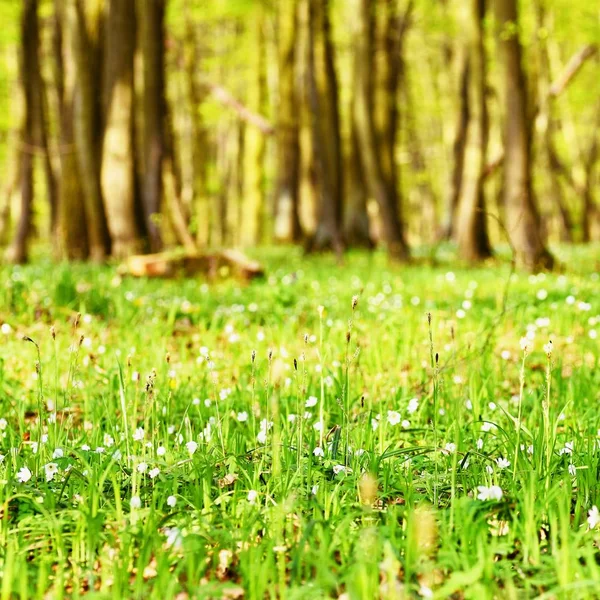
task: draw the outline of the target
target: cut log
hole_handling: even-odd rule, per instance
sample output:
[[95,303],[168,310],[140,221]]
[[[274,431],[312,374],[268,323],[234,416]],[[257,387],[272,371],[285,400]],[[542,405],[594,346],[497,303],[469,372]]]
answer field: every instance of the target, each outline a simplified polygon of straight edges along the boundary
[[227,249],[213,253],[197,254],[192,253],[184,254],[162,253],[132,256],[119,268],[120,273],[137,277],[158,277],[167,278],[179,276],[191,277],[198,275],[203,275],[212,280],[219,278],[234,277],[247,281],[264,276],[264,271],[260,263],[251,259],[240,251],[231,249]]

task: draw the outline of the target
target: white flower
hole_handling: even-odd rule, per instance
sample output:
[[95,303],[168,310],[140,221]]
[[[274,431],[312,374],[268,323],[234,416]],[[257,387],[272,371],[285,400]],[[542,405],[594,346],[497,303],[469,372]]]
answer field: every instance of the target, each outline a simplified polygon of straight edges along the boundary
[[318,446],[314,448],[313,453],[313,454],[318,457],[322,457],[324,456],[324,452],[322,447]]
[[482,449],[484,444],[483,439],[479,438],[476,443],[476,446],[478,450],[480,450]]
[[122,454],[120,450],[116,449],[112,454],[112,459],[116,461],[118,461],[122,458]]
[[456,450],[456,444],[455,444],[451,442],[447,443],[442,451],[443,453],[448,454],[454,453]]
[[248,419],[248,413],[245,411],[237,413],[237,420],[240,422],[246,422]]
[[522,350],[525,354],[527,354],[531,351],[532,347],[531,341],[530,339],[526,337],[522,337],[520,340],[520,346]]
[[491,411],[494,411],[497,407],[497,405],[493,402],[489,402],[488,406]]
[[484,501],[493,500],[500,501],[503,495],[502,489],[499,486],[493,485],[489,487],[483,486],[477,486],[478,493],[477,499]]
[[263,430],[261,430],[257,435],[257,441],[261,444],[266,444],[267,440],[267,432]]
[[506,350],[503,350],[501,353],[501,358],[505,360],[509,360],[511,358],[511,354],[510,351]]
[[81,446],[81,450],[85,451],[89,451],[91,449],[89,445],[88,444],[84,444]]
[[527,448],[527,453],[531,455],[533,455],[534,451],[534,449],[533,445],[529,445]]
[[465,403],[466,408],[470,411],[473,409],[473,405],[471,400],[469,399],[467,399]]
[[596,506],[597,505],[593,505],[591,509],[588,512],[588,517],[587,521],[590,529],[596,529],[600,521],[600,512]]
[[485,469],[488,474],[493,474],[493,467],[490,465],[486,465]]
[[311,396],[306,400],[305,405],[305,407],[310,408],[308,407],[313,407],[317,405],[318,401],[317,397],[313,396]]
[[572,463],[571,462],[568,466],[568,471],[571,476],[575,476],[576,474],[576,468],[574,464]]
[[319,432],[323,430],[323,422],[319,421],[318,420],[313,426],[315,430],[319,431]]
[[53,453],[52,458],[56,459],[57,458],[61,458],[64,456],[64,452],[62,448],[56,448]]
[[0,464],[2,464],[4,462],[5,456],[6,455],[0,454]]
[[5,430],[7,427],[7,420],[4,418],[0,418],[0,430]]
[[103,440],[104,446],[111,448],[114,444],[114,440],[113,438],[110,434],[106,433],[105,433],[103,437]]
[[247,495],[247,501],[251,504],[255,504],[257,500],[258,496],[258,492],[254,490],[250,490]]
[[549,342],[543,346],[543,349],[544,351],[547,355],[549,358],[552,354],[553,348],[553,344],[551,340],[549,340]]
[[372,430],[375,431],[376,431],[379,425],[379,420],[376,418],[372,418],[371,421]]
[[148,468],[148,464],[144,462],[140,462],[137,467],[137,471],[140,473],[144,473],[146,472]]
[[21,483],[25,483],[30,480],[32,476],[32,472],[30,471],[28,467],[22,467],[17,474],[17,480]]
[[196,442],[192,440],[186,443],[186,447],[189,454],[192,455],[197,451],[198,446],[197,442]]
[[316,495],[318,491],[318,485],[313,485],[312,489],[311,490],[312,495]]
[[501,469],[507,468],[509,467],[511,463],[504,457],[500,457],[496,459],[497,466]]
[[48,482],[52,481],[54,477],[58,471],[58,467],[57,463],[51,462],[44,466],[46,481]]
[[429,599],[434,597],[434,595],[433,591],[429,587],[425,585],[421,585],[418,591],[418,592],[421,597]]
[[175,507],[175,506],[177,502],[177,498],[175,496],[171,495],[167,498],[166,502],[168,506],[172,508]]
[[145,432],[143,428],[139,427],[138,429],[137,427],[133,434],[133,440],[136,441],[143,441],[143,440],[145,436]]
[[166,536],[166,547],[168,548],[172,547],[176,549],[181,548],[183,541],[183,537],[180,529],[176,527],[166,528],[165,527],[164,532]]
[[388,410],[387,415],[387,420],[389,424],[393,426],[398,424],[401,420],[401,415],[399,412],[395,411]]
[[158,467],[154,467],[156,468],[151,469],[148,474],[152,480],[153,479],[155,478],[160,474],[160,470]]
[[410,427],[410,421],[405,419],[401,422],[401,426],[405,429],[411,428]]
[[564,448],[563,447],[560,451],[559,449],[559,455],[568,454],[568,455],[572,455],[574,447],[574,442],[572,441],[570,442],[566,442]]
[[12,331],[12,330],[11,326],[7,323],[3,323],[1,327],[0,326],[0,331],[5,335],[9,335]]
[[141,500],[139,496],[132,496],[130,500],[130,507],[133,509],[139,509],[141,506]]
[[482,424],[481,431],[484,432],[491,432],[495,430],[496,428],[497,427],[493,424],[489,422],[485,422]]
[[95,451],[97,454],[101,454],[105,452],[105,448],[100,446],[98,446],[95,450]]
[[410,400],[408,405],[407,407],[407,411],[410,415],[417,411],[419,406],[419,402],[418,398],[415,397]]
[[336,475],[342,472],[347,473],[351,473],[352,469],[340,464],[337,464],[333,466],[333,471]]

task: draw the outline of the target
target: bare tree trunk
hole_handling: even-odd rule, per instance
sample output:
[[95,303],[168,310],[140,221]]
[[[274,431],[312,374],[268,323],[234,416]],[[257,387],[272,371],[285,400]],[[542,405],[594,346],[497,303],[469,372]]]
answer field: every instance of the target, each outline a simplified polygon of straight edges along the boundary
[[600,103],[598,101],[596,111],[596,121],[595,125],[592,129],[592,137],[584,164],[585,178],[585,183],[582,192],[583,199],[581,221],[582,241],[586,243],[592,241],[592,224],[594,220],[599,221],[600,213],[597,205],[594,199],[595,182],[595,170],[600,153],[599,148],[599,136],[598,131],[600,128]]
[[75,0],[69,9],[72,49],[77,71],[77,85],[74,101],[74,134],[77,165],[81,177],[90,257],[93,261],[102,262],[110,252],[110,241],[101,190],[100,174],[102,127],[100,93],[101,70],[100,66],[103,13],[103,0]]
[[486,0],[470,0],[471,5],[469,19],[470,30],[469,57],[470,63],[468,92],[470,96],[470,119],[467,148],[465,155],[465,180],[457,225],[457,238],[460,256],[467,261],[481,261],[491,256],[492,252],[487,229],[487,224],[484,187],[489,131],[489,118],[486,99],[487,77],[484,31],[485,7]]
[[20,76],[20,83],[23,95],[23,112],[19,143],[20,149],[20,188],[21,192],[20,213],[16,233],[11,245],[7,251],[7,259],[12,262],[19,263],[27,262],[28,257],[28,243],[31,230],[33,197],[34,193],[33,170],[33,155],[36,139],[36,114],[39,115],[39,87],[37,83],[40,71],[39,56],[39,41],[38,0],[24,0],[21,18],[21,41],[19,70]]
[[[371,196],[375,199],[379,207],[384,237],[391,257],[401,260],[408,260],[408,247],[404,237],[395,178],[395,161],[393,157],[394,143],[396,135],[397,118],[394,112],[385,116],[388,130],[383,132],[383,137],[388,143],[384,146],[380,145],[375,123],[372,73],[373,69],[373,8],[370,0],[361,0],[358,21],[358,31],[355,41],[355,51],[357,55],[355,81],[355,116],[361,151],[361,158]],[[395,111],[397,74],[392,71],[387,79],[386,94],[383,99],[388,111]],[[403,28],[399,27],[396,35],[403,35]],[[395,61],[398,57],[390,56],[391,61]]]
[[[242,202],[242,225],[240,233],[242,245],[249,246],[257,244],[262,236],[265,195],[264,186],[265,173],[264,164],[266,149],[265,135],[258,128],[250,126],[244,126],[244,163],[243,167],[244,175]],[[248,102],[251,110],[259,114],[265,114],[267,90],[264,20],[263,7],[259,4],[255,9],[253,28],[253,32],[255,47],[253,51],[253,65],[254,77],[248,92]]]
[[310,0],[309,71],[309,90],[312,113],[312,130],[319,195],[317,205],[317,224],[315,232],[306,247],[308,251],[332,248],[339,256],[343,252],[344,246],[341,229],[342,225],[342,163],[337,81],[337,75],[335,71],[328,0]]
[[533,191],[531,177],[531,134],[527,95],[527,83],[522,61],[522,50],[517,31],[518,17],[516,0],[495,0],[497,19],[500,29],[499,42],[504,70],[505,113],[504,118],[505,155],[504,166],[504,202],[506,209],[507,230],[515,250],[517,264],[532,271],[552,268],[554,261],[553,257],[547,249],[541,231],[541,223]]
[[143,210],[151,250],[156,253],[162,246],[162,239],[156,219],[159,215],[162,195],[162,165],[165,152],[164,130],[165,112],[165,79],[164,48],[165,44],[164,21],[166,0],[140,0],[138,4],[138,13],[141,32],[141,42],[143,62],[143,158],[143,165],[141,171],[141,186]]
[[278,4],[278,22],[279,42],[278,55],[279,77],[279,89],[277,125],[277,150],[278,154],[277,175],[277,189],[275,197],[275,238],[281,241],[298,241],[301,236],[301,231],[298,211],[299,199],[299,177],[300,163],[298,131],[298,102],[295,85],[296,44],[297,28],[297,0],[289,0]]
[[135,4],[130,0],[110,0],[108,8],[104,53],[103,108],[105,119],[105,129],[102,149],[101,180],[102,191],[112,244],[112,254],[117,257],[124,257],[138,252],[142,246],[137,222],[136,205],[136,188],[134,166],[133,105],[133,83],[135,40]]
[[74,33],[67,24],[69,16],[62,2],[55,0],[56,28],[60,31],[55,35],[60,42],[59,66],[57,70],[61,71],[57,89],[63,96],[59,98],[60,114],[60,176],[58,188],[58,235],[60,252],[69,259],[83,260],[88,257],[89,251],[83,194],[81,184],[81,179],[77,164],[74,139],[74,104],[76,80],[76,72],[73,54],[73,45],[70,38]]

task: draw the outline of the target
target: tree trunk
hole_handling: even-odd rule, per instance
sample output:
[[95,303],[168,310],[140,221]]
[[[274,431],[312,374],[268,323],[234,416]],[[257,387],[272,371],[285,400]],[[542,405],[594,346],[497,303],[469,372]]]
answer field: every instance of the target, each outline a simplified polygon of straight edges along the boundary
[[307,251],[329,249],[333,249],[339,256],[343,252],[344,244],[341,231],[342,223],[342,163],[337,81],[331,37],[331,29],[328,0],[310,0],[309,9],[310,13],[309,48],[309,83],[310,104],[312,111],[312,132],[319,194],[317,204],[317,221],[315,233],[307,243]]
[[103,110],[105,122],[101,167],[101,186],[112,244],[112,254],[118,258],[137,253],[142,247],[137,223],[134,163],[133,110],[133,84],[135,37],[135,4],[130,0],[110,0],[106,23],[106,35],[104,51]]
[[598,223],[600,215],[598,207],[594,199],[594,188],[598,186],[595,183],[595,171],[599,155],[599,136],[598,131],[600,128],[600,102],[597,103],[595,125],[592,129],[592,136],[589,148],[584,163],[585,181],[582,193],[583,198],[582,205],[581,225],[582,235],[582,241],[585,243],[592,241],[592,225],[595,219]]
[[462,189],[468,128],[470,118],[469,95],[470,63],[467,52],[463,56],[460,74],[458,117],[452,150],[452,168],[446,203],[446,216],[440,237],[445,240],[451,240],[455,234],[457,215]]
[[99,94],[101,77],[101,41],[103,18],[103,0],[75,0],[70,9],[70,26],[72,30],[72,49],[77,71],[77,85],[74,102],[74,135],[77,164],[81,179],[87,228],[90,258],[96,262],[102,262],[110,252],[110,241],[102,196],[100,176],[100,161],[102,133],[101,107]]
[[165,45],[164,22],[166,0],[140,0],[138,4],[138,12],[141,34],[141,42],[143,62],[143,110],[142,123],[143,151],[141,175],[141,188],[143,209],[151,252],[158,252],[162,246],[162,239],[156,218],[160,215],[162,192],[162,165],[165,152],[164,130],[165,112]]
[[277,121],[277,188],[275,196],[275,238],[280,241],[299,241],[301,232],[298,209],[299,199],[299,171],[298,104],[295,81],[297,19],[297,0],[288,0],[278,5],[278,31],[279,35],[278,52],[279,80],[279,101]]
[[[265,136],[258,128],[245,125],[244,130],[244,169],[242,204],[242,211],[241,244],[245,246],[251,246],[259,243],[263,233],[262,231],[265,195],[264,188],[264,164],[266,149]],[[252,53],[253,69],[254,76],[248,92],[248,104],[250,109],[259,114],[265,114],[267,90],[264,20],[263,8],[259,3],[255,10],[253,28],[254,43],[255,47]]]
[[503,65],[504,77],[505,112],[504,117],[504,136],[505,150],[503,191],[507,229],[515,254],[517,264],[531,271],[552,268],[554,261],[553,257],[546,248],[541,229],[541,223],[533,191],[531,177],[531,133],[527,97],[527,83],[522,61],[522,49],[516,27],[518,23],[517,0],[495,0],[497,19],[500,28],[499,43]]
[[33,197],[34,193],[33,170],[33,155],[36,139],[36,114],[39,114],[39,104],[40,100],[38,82],[40,70],[39,55],[39,39],[38,0],[24,0],[21,18],[21,42],[19,68],[20,82],[23,98],[23,109],[19,143],[20,149],[20,188],[21,194],[19,219],[15,236],[11,245],[7,251],[7,258],[10,262],[21,263],[26,262],[28,258],[28,243],[31,229]]
[[485,7],[486,0],[470,0],[470,13],[468,21],[470,26],[469,59],[470,63],[468,91],[470,98],[470,118],[467,147],[465,155],[465,170],[463,190],[457,227],[457,240],[461,258],[472,262],[486,259],[493,254],[488,236],[484,186],[489,132],[489,119],[486,95],[486,62],[484,31]]
[[59,67],[62,71],[57,89],[63,96],[59,98],[60,114],[60,176],[58,188],[58,234],[60,252],[69,259],[83,260],[88,257],[89,251],[83,195],[80,175],[77,164],[74,140],[74,104],[76,80],[76,72],[73,53],[73,45],[70,38],[75,33],[68,24],[69,15],[62,2],[55,0],[56,27],[60,30],[55,34],[61,45],[60,50]]
[[[409,255],[400,214],[395,173],[396,169],[393,154],[395,144],[397,120],[395,112],[397,85],[394,70],[387,78],[385,93],[382,99],[388,111],[393,111],[385,117],[388,130],[383,132],[383,138],[387,143],[382,147],[375,126],[373,88],[373,11],[372,3],[368,0],[361,0],[358,21],[358,30],[355,41],[355,50],[357,54],[355,80],[355,101],[354,106],[357,132],[360,143],[361,160],[364,168],[370,194],[378,203],[384,238],[391,257],[401,260],[407,260]],[[396,61],[398,56],[388,56],[389,60]],[[396,35],[402,35],[403,30],[399,27]]]

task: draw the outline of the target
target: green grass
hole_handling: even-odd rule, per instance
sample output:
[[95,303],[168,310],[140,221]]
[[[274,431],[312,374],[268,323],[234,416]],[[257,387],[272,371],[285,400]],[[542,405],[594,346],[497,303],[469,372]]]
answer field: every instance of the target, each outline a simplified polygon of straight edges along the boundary
[[[242,288],[232,280],[208,285],[198,280],[149,281],[121,278],[109,267],[35,265],[0,269],[0,474],[0,600],[23,598],[342,598],[594,598],[600,588],[600,532],[588,527],[588,513],[599,501],[598,486],[600,413],[598,409],[600,304],[596,248],[563,250],[564,274],[534,276],[511,274],[508,261],[472,271],[454,265],[390,267],[382,255],[351,254],[343,267],[328,257],[305,258],[289,249],[264,252],[269,278]],[[530,331],[532,351],[525,356],[519,341]],[[554,345],[549,359],[543,347],[551,338]],[[26,467],[32,478],[19,482]]]

